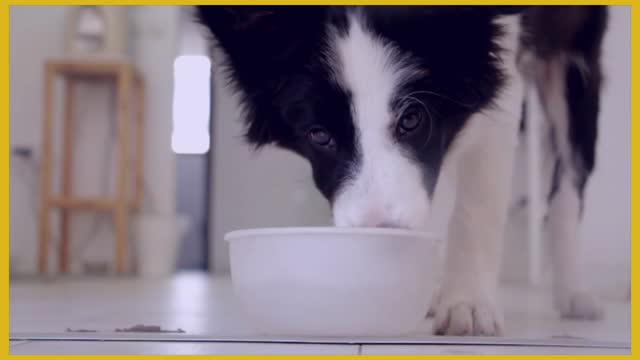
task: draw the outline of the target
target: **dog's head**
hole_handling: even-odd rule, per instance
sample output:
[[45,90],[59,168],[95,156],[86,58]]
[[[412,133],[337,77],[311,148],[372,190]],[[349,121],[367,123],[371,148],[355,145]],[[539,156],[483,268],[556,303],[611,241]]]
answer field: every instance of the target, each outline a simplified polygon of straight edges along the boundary
[[313,7],[230,7],[207,6],[198,8],[200,20],[209,28],[227,57],[227,70],[240,95],[246,114],[248,141],[257,146],[271,143],[298,153],[310,161],[316,186],[332,204],[335,222],[339,226],[375,226],[421,228],[425,221],[443,160],[470,116],[490,105],[503,80],[499,59],[498,39],[501,30],[493,20],[497,15],[517,11],[510,7]]

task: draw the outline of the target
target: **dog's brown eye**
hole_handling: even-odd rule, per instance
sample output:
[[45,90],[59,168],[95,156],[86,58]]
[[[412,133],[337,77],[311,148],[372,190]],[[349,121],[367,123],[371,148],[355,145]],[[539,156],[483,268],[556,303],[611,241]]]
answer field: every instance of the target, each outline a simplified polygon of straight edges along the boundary
[[397,131],[400,135],[404,135],[411,132],[415,130],[419,127],[422,122],[424,118],[424,113],[416,109],[410,109],[401,117],[397,127]]
[[330,134],[324,128],[320,127],[313,127],[308,134],[309,139],[315,144],[319,146],[328,147],[333,146],[334,141]]

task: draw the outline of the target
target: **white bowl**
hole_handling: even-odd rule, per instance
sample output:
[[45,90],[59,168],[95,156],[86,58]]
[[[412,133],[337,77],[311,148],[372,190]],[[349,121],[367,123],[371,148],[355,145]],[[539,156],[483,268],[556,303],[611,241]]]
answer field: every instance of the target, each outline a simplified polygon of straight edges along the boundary
[[264,335],[317,336],[394,336],[414,332],[425,316],[435,283],[436,238],[427,234],[397,229],[363,228],[277,228],[242,230],[229,233],[224,238],[229,242],[232,282],[237,297],[256,330]]

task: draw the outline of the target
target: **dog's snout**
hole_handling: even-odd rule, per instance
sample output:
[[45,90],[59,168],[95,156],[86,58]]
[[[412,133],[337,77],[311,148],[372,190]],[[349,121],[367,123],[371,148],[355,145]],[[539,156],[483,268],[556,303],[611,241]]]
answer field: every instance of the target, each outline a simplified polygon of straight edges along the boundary
[[352,227],[386,228],[407,228],[408,226],[399,221],[383,211],[367,211],[369,212],[353,214],[345,219],[347,221],[341,221],[341,225]]
[[390,221],[369,221],[363,220],[365,221],[356,221],[350,222],[346,225],[350,227],[356,227],[377,228],[408,228],[408,226],[404,225],[399,222],[388,220]]

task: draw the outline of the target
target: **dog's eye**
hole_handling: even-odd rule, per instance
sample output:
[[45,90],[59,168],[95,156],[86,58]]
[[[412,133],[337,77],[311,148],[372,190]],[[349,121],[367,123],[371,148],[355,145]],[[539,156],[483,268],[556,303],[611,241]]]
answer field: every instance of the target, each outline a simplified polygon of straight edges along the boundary
[[318,146],[331,148],[335,145],[334,141],[332,137],[327,130],[321,127],[317,126],[310,129],[308,133],[308,137],[311,142]]
[[400,136],[405,135],[417,129],[424,120],[425,113],[418,108],[412,107],[405,112],[400,119],[397,126],[397,131]]

